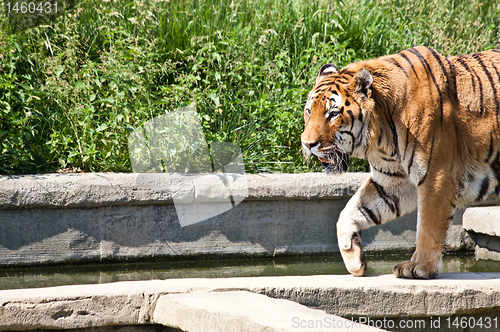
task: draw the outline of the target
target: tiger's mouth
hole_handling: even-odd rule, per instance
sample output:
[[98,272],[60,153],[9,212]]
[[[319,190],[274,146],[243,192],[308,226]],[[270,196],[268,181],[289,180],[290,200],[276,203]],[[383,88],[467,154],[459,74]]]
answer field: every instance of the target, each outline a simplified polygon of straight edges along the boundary
[[318,155],[318,158],[322,164],[323,172],[330,174],[330,173],[335,174],[347,172],[349,168],[349,156],[347,153],[339,151],[335,151],[328,154],[328,158],[320,157]]

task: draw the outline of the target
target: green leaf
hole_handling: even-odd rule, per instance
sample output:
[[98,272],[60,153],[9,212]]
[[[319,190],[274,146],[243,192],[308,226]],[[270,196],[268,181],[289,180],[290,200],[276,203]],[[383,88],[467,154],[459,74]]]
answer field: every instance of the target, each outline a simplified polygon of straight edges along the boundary
[[[85,89],[86,87],[85,83],[82,81],[78,81],[75,83],[75,87],[81,89]],[[95,100],[95,96],[94,94],[94,98]]]
[[106,123],[104,123],[100,125],[96,128],[97,133],[98,132],[100,132],[108,128],[108,125]]
[[125,124],[125,129],[130,132],[132,132],[136,129],[129,124]]
[[219,96],[214,93],[209,93],[208,95],[210,99],[214,102],[216,107],[218,107],[220,105],[220,101]]
[[222,61],[220,54],[216,53],[218,52],[213,52],[212,54],[212,58],[216,59],[220,64]]
[[0,101],[0,110],[5,113],[9,113],[9,112],[11,109],[10,104],[4,101]]
[[104,98],[96,101],[96,103],[106,103],[113,104],[115,101],[111,96],[110,97]]
[[64,67],[59,65],[59,66],[56,67],[54,72],[57,77],[58,77],[63,73],[64,69]]
[[30,59],[29,59],[27,55],[24,51],[20,49],[19,45],[16,41],[15,43],[16,47],[20,56],[27,61],[33,66],[34,66]]

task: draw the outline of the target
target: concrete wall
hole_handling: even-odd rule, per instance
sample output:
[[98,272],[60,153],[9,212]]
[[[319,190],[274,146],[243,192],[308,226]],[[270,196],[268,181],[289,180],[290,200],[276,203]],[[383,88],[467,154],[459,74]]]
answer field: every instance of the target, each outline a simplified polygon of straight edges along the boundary
[[[329,176],[319,173],[297,174],[263,174],[246,176],[248,191],[246,199],[228,211],[203,221],[182,227],[177,214],[180,205],[174,205],[175,199],[187,202],[184,207],[202,213],[213,208],[220,193],[210,189],[212,184],[201,181],[186,183],[171,175],[155,175],[98,173],[94,174],[57,174],[30,176],[0,177],[0,266],[88,260],[150,259],[154,258],[171,259],[202,255],[265,255],[333,253],[338,251],[335,225],[339,214],[348,200],[367,177],[367,173],[351,173]],[[368,251],[412,250],[415,245],[416,212],[389,223],[363,231],[363,244]],[[448,250],[466,249],[468,242],[461,224],[461,213],[458,213],[449,232]]]

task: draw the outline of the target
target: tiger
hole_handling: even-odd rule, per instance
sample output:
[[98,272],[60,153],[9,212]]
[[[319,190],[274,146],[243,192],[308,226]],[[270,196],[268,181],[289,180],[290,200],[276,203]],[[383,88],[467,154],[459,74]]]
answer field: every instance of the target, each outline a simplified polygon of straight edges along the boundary
[[439,274],[448,229],[457,208],[500,193],[500,49],[493,49],[475,54],[445,57],[429,47],[416,46],[395,54],[352,63],[341,69],[329,63],[322,66],[304,107],[304,130],[301,136],[302,150],[306,157],[317,156],[325,173],[340,173],[348,170],[350,157],[365,159],[370,165],[369,177],[349,200],[337,219],[337,240],[346,269],[354,276],[364,276],[367,266],[361,243],[361,231],[374,225],[380,225],[417,209],[416,248],[410,260],[397,264],[392,271],[398,278],[433,279]]

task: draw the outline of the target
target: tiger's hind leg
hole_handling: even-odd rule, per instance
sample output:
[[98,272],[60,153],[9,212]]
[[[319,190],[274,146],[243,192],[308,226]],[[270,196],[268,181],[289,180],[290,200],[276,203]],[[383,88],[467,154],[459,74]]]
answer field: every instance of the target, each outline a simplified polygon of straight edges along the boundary
[[349,272],[356,276],[363,276],[366,272],[367,267],[361,244],[361,230],[392,220],[415,209],[417,205],[417,193],[416,186],[410,182],[408,178],[403,176],[399,177],[392,177],[375,172],[359,189],[356,193],[349,201],[339,217],[337,224],[337,236],[340,251],[346,267]]

